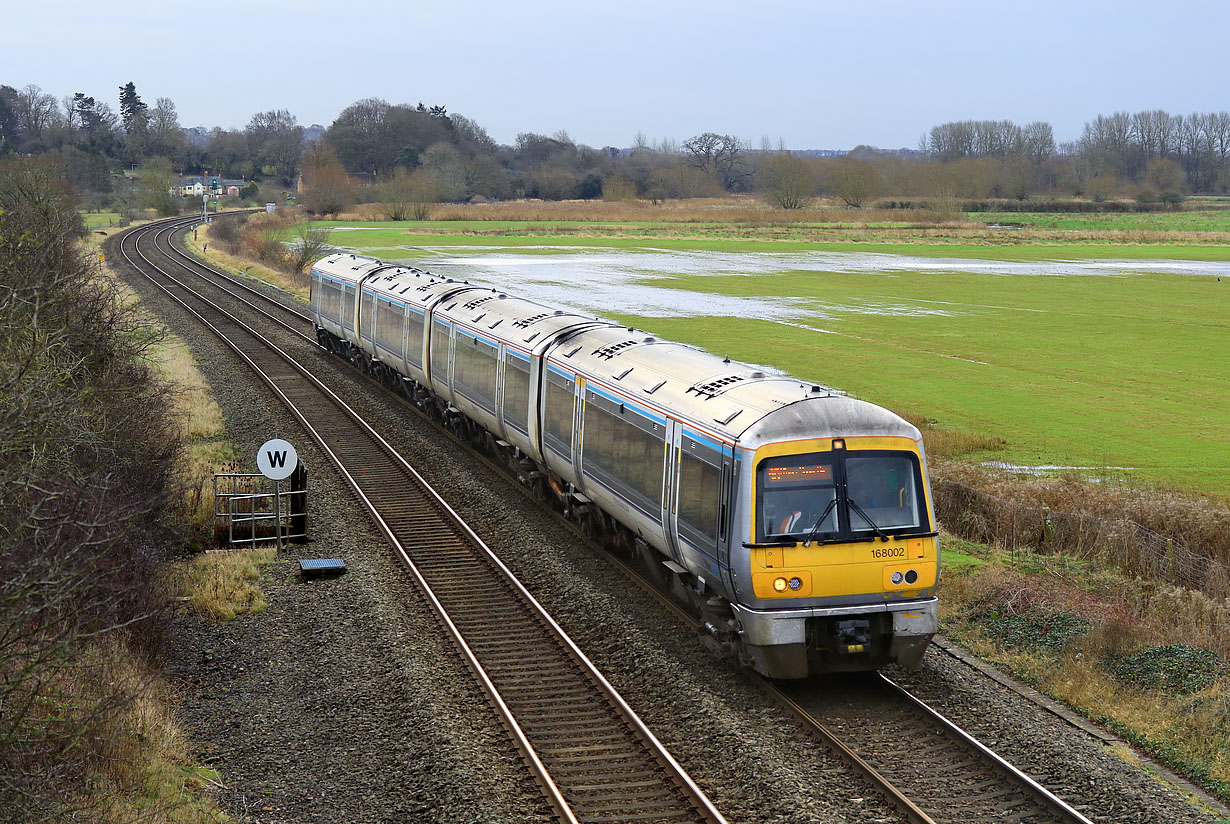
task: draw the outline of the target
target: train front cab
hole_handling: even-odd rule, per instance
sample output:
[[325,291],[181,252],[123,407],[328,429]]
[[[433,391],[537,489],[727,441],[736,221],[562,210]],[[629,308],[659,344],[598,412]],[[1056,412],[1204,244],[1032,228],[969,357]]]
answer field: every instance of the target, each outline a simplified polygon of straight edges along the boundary
[[751,479],[751,540],[744,543],[751,574],[739,604],[733,605],[743,633],[744,654],[755,669],[773,677],[801,678],[814,673],[873,669],[895,662],[909,668],[917,667],[937,626],[935,591],[939,567],[938,549],[925,475],[925,461],[916,441],[905,437],[849,437],[770,444],[755,450]]

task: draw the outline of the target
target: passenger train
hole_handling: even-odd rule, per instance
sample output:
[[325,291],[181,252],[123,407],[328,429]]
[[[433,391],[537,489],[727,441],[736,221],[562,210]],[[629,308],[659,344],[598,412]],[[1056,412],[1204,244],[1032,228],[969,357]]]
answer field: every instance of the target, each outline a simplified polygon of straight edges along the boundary
[[803,678],[815,673],[879,668],[893,662],[916,668],[937,625],[938,543],[920,432],[900,416],[828,388],[776,375],[602,319],[548,306],[491,288],[354,255],[334,253],[311,268],[311,314],[320,343],[406,395],[460,434],[497,453],[521,480],[608,546],[638,559],[660,585],[701,612],[704,644],[773,678]]

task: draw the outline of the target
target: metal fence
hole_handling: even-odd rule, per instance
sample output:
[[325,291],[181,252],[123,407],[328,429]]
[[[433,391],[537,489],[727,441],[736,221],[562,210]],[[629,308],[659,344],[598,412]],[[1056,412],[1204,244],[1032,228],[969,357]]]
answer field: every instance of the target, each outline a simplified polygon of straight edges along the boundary
[[226,473],[214,475],[215,522],[215,534],[219,540],[230,546],[247,546],[254,549],[260,543],[274,542],[278,533],[279,515],[282,539],[304,541],[307,537],[306,500],[307,492],[305,475],[297,482],[283,482],[277,495],[281,500],[275,503],[275,482],[258,473]]
[[1013,503],[954,481],[933,481],[936,515],[948,530],[959,537],[982,543],[995,544],[1011,550],[1025,547],[1041,552],[1062,552],[1112,565],[1129,574],[1167,582],[1205,593],[1214,598],[1230,598],[1230,567],[1218,561],[1192,552],[1185,547],[1130,520],[1060,512]]

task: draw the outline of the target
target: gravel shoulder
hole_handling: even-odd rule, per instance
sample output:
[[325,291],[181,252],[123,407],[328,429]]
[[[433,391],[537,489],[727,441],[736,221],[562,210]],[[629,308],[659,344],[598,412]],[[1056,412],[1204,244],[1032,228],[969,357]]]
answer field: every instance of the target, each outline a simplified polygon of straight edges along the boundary
[[[248,821],[536,821],[550,816],[488,705],[405,571],[398,566],[324,456],[265,388],[236,363],[213,335],[137,283],[149,306],[185,338],[214,389],[239,455],[250,454],[275,431],[294,444],[311,471],[309,514],[314,543],[292,548],[291,558],[343,556],[351,572],[335,580],[301,582],[290,560],[269,568],[262,579],[271,606],[260,615],[212,625],[182,614],[173,628],[167,669],[184,687],[181,715],[229,790],[219,794],[228,811]],[[326,380],[408,458],[504,560],[622,694],[732,822],[832,822],[899,821],[900,817],[764,695],[748,673],[710,657],[672,613],[478,459],[320,350],[297,344]],[[918,674],[893,673],[948,715],[1046,782],[1097,822],[1192,822],[1215,820],[1087,735],[933,649]]]

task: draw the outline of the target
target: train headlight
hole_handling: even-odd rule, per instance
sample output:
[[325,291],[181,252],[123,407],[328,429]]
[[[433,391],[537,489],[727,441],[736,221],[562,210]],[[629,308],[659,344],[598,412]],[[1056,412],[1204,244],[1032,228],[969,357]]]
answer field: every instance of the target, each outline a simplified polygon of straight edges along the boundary
[[773,580],[773,589],[777,592],[783,592],[787,589],[788,585],[787,579],[779,577]]
[[899,571],[894,571],[891,576],[891,580],[893,584],[901,584],[903,580],[903,574]]
[[802,585],[802,579],[798,577],[791,577],[788,582],[788,585],[791,590],[799,590]]
[[911,585],[917,582],[919,576],[916,570],[911,569],[906,572],[904,577],[906,582]]

